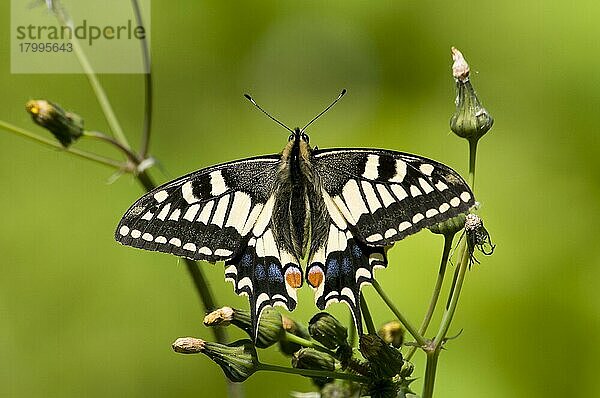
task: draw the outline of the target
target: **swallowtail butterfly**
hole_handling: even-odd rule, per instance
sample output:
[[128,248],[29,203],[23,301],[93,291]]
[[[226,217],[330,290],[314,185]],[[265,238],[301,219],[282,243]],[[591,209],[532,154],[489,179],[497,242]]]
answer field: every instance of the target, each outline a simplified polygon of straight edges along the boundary
[[[460,175],[446,165],[420,156],[388,150],[355,148],[312,149],[305,129],[342,97],[344,90],[336,100],[303,128],[291,129],[287,144],[280,154],[248,158],[208,167],[168,182],[137,200],[124,215],[114,235],[120,243],[148,250],[164,252],[191,259],[225,263],[225,278],[233,283],[235,292],[249,298],[255,333],[262,311],[268,306],[281,305],[292,312],[297,303],[296,290],[306,281],[315,291],[316,307],[323,309],[333,302],[345,302],[352,312],[358,331],[362,332],[360,292],[362,286],[373,281],[375,269],[387,266],[386,251],[393,243],[430,226],[466,212],[475,204],[472,192]],[[255,106],[281,125],[285,126],[268,114],[248,96]]]

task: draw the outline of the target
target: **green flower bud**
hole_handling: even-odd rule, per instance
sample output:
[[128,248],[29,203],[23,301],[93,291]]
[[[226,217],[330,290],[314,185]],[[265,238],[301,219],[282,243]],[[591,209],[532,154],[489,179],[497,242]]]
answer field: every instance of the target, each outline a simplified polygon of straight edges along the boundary
[[227,345],[209,342],[189,337],[177,339],[172,346],[176,352],[189,354],[201,352],[206,355],[220,366],[228,379],[234,382],[240,382],[244,381],[257,371],[259,366],[258,357],[254,346],[250,340],[240,340]]
[[45,128],[50,131],[61,144],[66,148],[83,135],[83,119],[77,114],[63,110],[59,105],[45,100],[29,100],[26,105],[26,110],[31,116],[33,121],[40,126]]
[[398,349],[401,348],[404,341],[404,329],[399,321],[394,320],[385,324],[378,330],[378,334],[382,339],[386,343]]
[[450,121],[450,125],[451,129],[455,134],[472,142],[476,142],[489,131],[493,124],[493,118],[482,105],[478,98],[469,78],[469,67],[460,51],[453,47],[452,50],[453,62],[453,74],[455,78],[458,93],[456,100],[456,110]]
[[[310,335],[307,328],[303,324],[299,323],[292,319],[282,315],[282,322],[283,328],[286,332],[305,339],[310,339]],[[283,339],[279,341],[279,346],[282,353],[286,355],[291,355],[302,348],[299,344]]]
[[[274,308],[266,308],[261,315],[258,326],[258,333],[255,344],[257,348],[266,348],[278,342],[284,337],[285,331],[283,328],[281,315]],[[230,307],[223,307],[212,312],[205,316],[204,323],[207,326],[226,326],[232,324],[245,331],[252,338],[252,323],[249,311],[234,309]]]
[[309,322],[309,332],[312,337],[324,346],[330,349],[335,349],[341,346],[348,346],[347,337],[348,337],[347,328],[342,325],[335,317],[325,312],[322,312],[315,315]]
[[[334,371],[335,367],[335,359],[329,355],[311,348],[303,348],[292,355],[292,367],[300,369],[308,369],[330,371]],[[315,384],[322,387],[332,379],[318,377],[320,378],[312,378]]]
[[466,214],[460,214],[452,218],[439,223],[429,228],[430,231],[435,234],[448,235],[453,235],[460,231],[464,228],[466,218]]
[[475,257],[474,252],[476,248],[485,255],[492,255],[496,246],[492,244],[490,235],[483,225],[482,219],[478,216],[474,214],[467,214],[464,228],[467,241],[467,250],[469,250],[470,260],[470,266],[473,262],[480,263]]
[[304,348],[294,353],[292,360],[292,366],[295,368],[333,371],[335,368],[335,359],[328,354],[312,348]]
[[372,370],[375,376],[379,378],[390,378],[399,373],[404,363],[403,358],[400,351],[383,341],[378,335],[361,335],[359,348],[363,356],[368,360],[371,365]]

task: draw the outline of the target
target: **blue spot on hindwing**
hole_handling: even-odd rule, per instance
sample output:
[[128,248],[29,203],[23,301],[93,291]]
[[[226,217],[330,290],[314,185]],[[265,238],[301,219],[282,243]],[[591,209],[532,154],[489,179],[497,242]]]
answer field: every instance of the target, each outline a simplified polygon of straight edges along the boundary
[[340,266],[338,260],[335,258],[330,258],[326,260],[326,270],[325,275],[326,281],[330,281],[337,278],[340,272]]
[[350,259],[351,258],[345,257],[342,260],[341,270],[343,275],[348,275],[352,273],[352,263]]
[[351,248],[352,254],[355,258],[361,258],[363,255],[363,253],[359,246],[351,241],[347,242],[350,244],[351,244]]
[[255,270],[255,276],[257,280],[262,280],[266,279],[267,275],[266,276],[265,268],[263,264],[257,264]]
[[241,258],[239,262],[239,265],[243,268],[251,268],[253,265],[253,257],[251,254],[247,253],[245,253]]
[[283,283],[284,281],[281,271],[279,267],[276,263],[271,263],[269,266],[268,270],[268,274],[269,282],[274,283]]

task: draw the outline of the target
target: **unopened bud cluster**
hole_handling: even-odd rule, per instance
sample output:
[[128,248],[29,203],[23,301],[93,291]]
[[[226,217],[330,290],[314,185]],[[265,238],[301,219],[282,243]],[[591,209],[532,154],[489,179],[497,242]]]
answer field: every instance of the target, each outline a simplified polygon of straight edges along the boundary
[[328,313],[322,312],[315,315],[309,322],[309,333],[312,338],[331,350],[335,350],[341,362],[342,367],[346,367],[352,355],[352,349],[347,341],[348,335],[347,328],[342,325],[337,319]]
[[378,336],[369,334],[361,336],[360,341],[360,350],[362,354],[370,363],[373,374],[377,377],[383,379],[392,377],[400,373],[404,362],[402,355],[399,350],[387,343]]

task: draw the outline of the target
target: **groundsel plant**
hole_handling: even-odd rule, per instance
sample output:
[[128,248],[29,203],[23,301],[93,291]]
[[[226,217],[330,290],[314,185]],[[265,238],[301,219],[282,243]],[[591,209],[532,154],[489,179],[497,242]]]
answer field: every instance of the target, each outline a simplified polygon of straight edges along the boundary
[[[410,384],[419,376],[411,362],[414,355],[426,355],[421,398],[432,398],[439,357],[449,338],[448,334],[467,272],[478,261],[475,257],[476,249],[486,255],[492,254],[494,247],[475,206],[469,214],[463,214],[429,228],[430,232],[444,236],[438,274],[433,286],[430,302],[419,326],[408,320],[376,280],[371,283],[385,305],[389,307],[398,320],[376,327],[363,295],[360,301],[366,331],[358,336],[353,324],[344,325],[327,312],[318,312],[306,324],[290,317],[281,315],[276,309],[268,308],[263,312],[255,334],[250,312],[240,308],[219,307],[201,269],[195,261],[184,259],[205,313],[204,324],[213,331],[214,343],[193,337],[177,338],[172,345],[174,352],[186,354],[202,353],[221,367],[228,382],[228,396],[239,397],[243,395],[240,384],[257,371],[289,373],[311,378],[317,391],[310,396],[333,397],[417,397]],[[130,174],[149,192],[157,186],[147,171],[155,162],[149,154],[152,120],[152,72],[145,75],[143,138],[138,150],[134,149],[128,141],[108,98],[85,54],[74,38],[73,47],[110,127],[110,134],[87,129],[83,118],[66,107],[47,99],[29,100],[25,107],[34,123],[48,130],[55,138],[50,139],[0,120],[0,128],[50,147],[63,149],[65,153],[87,159],[116,170],[116,175]],[[459,50],[452,48],[453,65],[452,70],[457,89],[456,110],[450,121],[451,131],[468,141],[469,185],[474,190],[477,143],[492,127],[493,119],[481,104],[470,81],[469,67]],[[121,154],[121,160],[78,149],[74,146],[81,139],[102,140]],[[282,355],[289,357],[290,367],[285,367],[261,362],[258,351],[277,344]],[[434,332],[428,332],[444,283],[451,285],[440,322]],[[42,1],[62,25],[71,25],[71,20],[59,1]],[[229,342],[224,326],[238,327],[249,335],[248,339]],[[149,50],[143,41],[141,52],[149,72]],[[453,279],[446,278],[447,265],[452,262],[456,264]],[[139,25],[143,26],[138,3],[134,0],[132,4]]]

